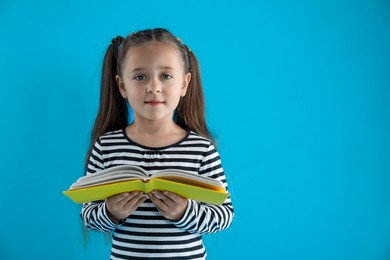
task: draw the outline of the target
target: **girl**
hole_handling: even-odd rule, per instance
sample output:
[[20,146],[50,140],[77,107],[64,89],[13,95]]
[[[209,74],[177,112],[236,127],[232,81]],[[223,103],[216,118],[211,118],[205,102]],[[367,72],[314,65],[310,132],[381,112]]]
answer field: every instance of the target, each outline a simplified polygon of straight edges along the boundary
[[[204,100],[198,62],[193,52],[177,38],[165,29],[151,29],[133,33],[125,38],[119,36],[113,39],[105,55],[102,74],[100,103],[97,117],[92,132],[91,145],[86,160],[86,175],[117,165],[130,164],[142,167],[151,175],[158,170],[169,169],[179,169],[221,180],[227,189],[226,181],[218,153],[215,148],[205,122]],[[227,228],[231,224],[234,213],[230,197],[220,207],[186,199],[174,193],[166,191],[155,190],[148,194],[135,191],[112,196],[104,201],[85,203],[82,208],[81,215],[83,222],[88,229],[112,233],[111,259],[206,259],[206,252],[202,242],[202,235],[217,232]],[[129,126],[127,101],[133,111],[134,119]]]

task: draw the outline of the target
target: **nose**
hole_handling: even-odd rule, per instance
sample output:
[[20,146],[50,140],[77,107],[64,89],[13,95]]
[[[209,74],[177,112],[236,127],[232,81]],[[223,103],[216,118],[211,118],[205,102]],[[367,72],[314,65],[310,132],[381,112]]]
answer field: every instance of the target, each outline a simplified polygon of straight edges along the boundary
[[150,80],[148,85],[146,89],[147,93],[153,93],[151,94],[161,93],[161,83],[158,78],[154,78]]

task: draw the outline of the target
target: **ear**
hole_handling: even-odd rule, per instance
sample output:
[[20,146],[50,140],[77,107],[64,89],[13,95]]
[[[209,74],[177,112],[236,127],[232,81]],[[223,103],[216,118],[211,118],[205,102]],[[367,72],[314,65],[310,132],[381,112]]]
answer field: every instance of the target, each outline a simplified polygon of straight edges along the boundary
[[181,96],[184,97],[187,91],[189,83],[190,83],[191,79],[191,73],[187,73],[184,78],[183,86],[182,89]]
[[115,79],[119,88],[119,90],[123,98],[127,98],[126,90],[124,85],[123,80],[118,74],[117,76],[116,74]]

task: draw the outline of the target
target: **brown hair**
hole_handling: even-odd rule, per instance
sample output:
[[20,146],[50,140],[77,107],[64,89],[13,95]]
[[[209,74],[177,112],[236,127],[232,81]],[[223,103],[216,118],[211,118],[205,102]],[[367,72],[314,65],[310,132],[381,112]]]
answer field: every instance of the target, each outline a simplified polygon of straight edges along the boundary
[[91,141],[86,160],[86,168],[92,152],[93,146],[100,136],[107,132],[124,128],[128,125],[128,118],[129,114],[126,101],[121,95],[115,77],[117,75],[121,75],[124,59],[129,48],[149,42],[156,41],[169,43],[177,48],[184,64],[185,72],[191,72],[191,79],[185,96],[181,98],[174,114],[174,120],[179,126],[188,131],[192,131],[213,141],[212,136],[206,125],[204,96],[201,81],[199,64],[196,57],[192,51],[176,37],[166,29],[157,28],[139,31],[131,34],[124,38],[119,36],[113,39],[107,50],[104,58],[101,79],[101,83],[100,102],[96,119],[93,128],[91,136]]

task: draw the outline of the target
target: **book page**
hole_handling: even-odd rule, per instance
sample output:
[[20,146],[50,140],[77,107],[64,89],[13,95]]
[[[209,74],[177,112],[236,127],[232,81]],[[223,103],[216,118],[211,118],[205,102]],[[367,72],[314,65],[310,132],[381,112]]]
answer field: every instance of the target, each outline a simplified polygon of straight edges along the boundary
[[219,190],[222,188],[224,191],[224,187],[222,183],[218,180],[203,176],[195,174],[189,172],[170,170],[165,170],[160,172],[159,172],[152,175],[151,178],[157,178],[172,181],[190,185],[207,188],[210,189]]
[[74,189],[96,185],[122,181],[127,180],[136,180],[138,179],[143,180],[148,179],[147,173],[141,168],[136,166],[128,165],[121,165],[119,166],[115,166],[95,173],[90,175],[79,178],[77,182],[73,183],[70,189]]

